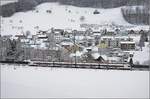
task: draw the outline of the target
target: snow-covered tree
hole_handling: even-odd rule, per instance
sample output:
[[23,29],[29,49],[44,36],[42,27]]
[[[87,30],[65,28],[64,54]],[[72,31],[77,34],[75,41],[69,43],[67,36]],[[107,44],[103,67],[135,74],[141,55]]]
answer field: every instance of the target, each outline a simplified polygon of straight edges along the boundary
[[80,19],[81,22],[85,21],[85,17],[83,16],[81,16]]
[[145,45],[144,42],[144,38],[143,34],[141,34],[139,42],[139,46],[140,46],[142,52],[142,47],[146,46]]
[[133,60],[134,59],[130,58],[129,63],[131,67],[131,71],[133,67]]

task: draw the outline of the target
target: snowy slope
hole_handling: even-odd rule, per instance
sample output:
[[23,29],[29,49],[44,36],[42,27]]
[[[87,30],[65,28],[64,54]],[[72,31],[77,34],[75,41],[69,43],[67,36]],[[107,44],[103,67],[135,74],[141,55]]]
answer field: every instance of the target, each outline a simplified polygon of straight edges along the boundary
[[1,97],[4,98],[129,98],[127,99],[136,98],[141,98],[139,99],[149,98],[149,71],[120,71],[102,70],[70,69],[57,68],[35,67],[21,67],[23,66],[17,67],[14,71],[14,66],[1,65]]
[[5,5],[11,3],[18,2],[18,0],[0,0],[0,5]]
[[[83,23],[89,24],[93,24],[104,25],[114,23],[118,25],[126,25],[130,26],[130,24],[125,21],[122,15],[121,11],[121,7],[117,8],[109,9],[96,9],[101,13],[95,15],[92,13],[96,10],[93,8],[86,8],[76,7],[72,6],[60,5],[57,3],[43,3],[35,8],[35,10],[26,12],[20,12],[15,14],[11,17],[7,18],[3,18],[2,16],[2,35],[9,34],[17,34],[18,32],[30,30],[33,34],[39,29],[44,29],[46,30],[52,28],[50,27],[65,29],[80,29],[80,24],[85,24]],[[85,20],[81,21],[80,18],[82,16],[86,17],[85,18]],[[45,11],[50,10],[52,11],[52,13],[48,13]],[[35,12],[39,11],[38,12],[38,13]],[[36,27],[39,26],[39,28]]]

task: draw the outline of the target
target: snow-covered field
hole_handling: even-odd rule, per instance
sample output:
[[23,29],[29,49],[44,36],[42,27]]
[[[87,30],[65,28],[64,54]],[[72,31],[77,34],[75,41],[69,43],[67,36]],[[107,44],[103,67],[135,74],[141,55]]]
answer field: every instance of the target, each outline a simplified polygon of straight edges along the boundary
[[[23,66],[17,67],[10,65],[4,65],[0,64],[1,70],[1,97],[4,98],[53,98],[85,98],[134,98],[149,98],[149,71],[126,71],[98,70],[76,69],[52,68],[33,67]],[[110,9],[97,9],[101,14],[94,15],[93,13],[95,9],[93,8],[82,8],[71,6],[64,5],[60,5],[57,3],[45,3],[38,6],[34,10],[26,12],[20,12],[15,14],[11,17],[5,18],[0,16],[2,18],[1,23],[1,34],[3,35],[12,34],[10,35],[20,34],[21,32],[25,32],[29,30],[34,35],[36,31],[49,29],[53,27],[63,29],[76,29],[80,30],[80,24],[93,24],[104,25],[114,23],[120,25],[129,26],[133,26],[126,22],[123,17],[121,13],[121,7]],[[148,55],[149,51],[148,47],[146,45],[141,52],[137,51],[132,52],[136,61],[140,61],[140,63],[145,63],[145,59],[147,61],[149,57]],[[133,29],[142,29],[146,26],[136,26],[138,27],[133,27]],[[83,16],[86,18],[84,20],[80,20],[81,16]],[[51,11],[51,13],[46,13],[47,10]]]
[[109,70],[97,70],[75,69],[54,68],[36,67],[32,67],[24,66],[16,67],[16,69],[13,68],[16,66],[10,65],[1,65],[1,97],[4,98],[53,98],[84,98],[98,98],[96,97],[103,98],[139,98],[143,99],[145,98],[149,98],[149,71],[119,71],[113,70],[115,71]]
[[[109,9],[96,9],[101,13],[99,14],[93,14],[93,13],[95,10],[95,8],[78,7],[65,5],[60,5],[57,3],[43,3],[36,7],[35,10],[24,12],[15,13],[12,17],[7,17],[9,18],[0,17],[2,18],[1,33],[3,35],[9,34],[14,35],[19,33],[23,31],[24,32],[29,31],[33,34],[34,34],[39,30],[47,30],[53,28],[66,29],[75,29],[80,30],[80,24],[90,24],[105,25],[114,24],[126,26],[133,26],[124,20],[124,19],[121,12],[121,7]],[[83,16],[85,16],[84,17],[82,21],[79,19]],[[49,13],[47,13],[47,11],[52,11]]]

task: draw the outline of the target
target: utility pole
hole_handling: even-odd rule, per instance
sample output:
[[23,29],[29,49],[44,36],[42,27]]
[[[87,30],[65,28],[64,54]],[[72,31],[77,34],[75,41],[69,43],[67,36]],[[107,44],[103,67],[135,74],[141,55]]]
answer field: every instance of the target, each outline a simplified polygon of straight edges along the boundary
[[[149,26],[148,34],[149,38],[149,67],[150,65],[150,25]],[[148,11],[149,13],[150,9],[149,3],[147,7],[148,7]],[[149,22],[148,23],[150,24],[150,18],[149,16],[148,19]],[[150,68],[149,69],[150,71]]]
[[76,67],[77,60],[76,59],[76,42],[75,35],[76,37],[77,30],[73,30],[74,38],[74,47],[75,47],[74,51],[75,57],[74,55],[75,67]]

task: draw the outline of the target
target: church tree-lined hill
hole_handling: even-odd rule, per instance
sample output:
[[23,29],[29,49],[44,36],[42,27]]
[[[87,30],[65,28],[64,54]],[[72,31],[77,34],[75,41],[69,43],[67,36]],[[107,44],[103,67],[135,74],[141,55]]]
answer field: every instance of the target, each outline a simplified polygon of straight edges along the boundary
[[122,13],[124,17],[129,23],[136,24],[149,24],[149,17],[150,13],[149,12],[150,0],[18,0],[18,2],[6,4],[6,5],[1,6],[0,15],[4,17],[9,17],[13,15],[14,13],[24,11],[28,11],[33,9],[38,5],[45,2],[59,2],[60,4],[71,5],[81,7],[86,7],[103,8],[113,8],[117,7],[126,6],[122,8]]

